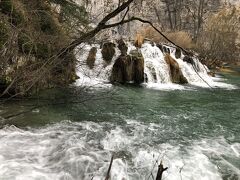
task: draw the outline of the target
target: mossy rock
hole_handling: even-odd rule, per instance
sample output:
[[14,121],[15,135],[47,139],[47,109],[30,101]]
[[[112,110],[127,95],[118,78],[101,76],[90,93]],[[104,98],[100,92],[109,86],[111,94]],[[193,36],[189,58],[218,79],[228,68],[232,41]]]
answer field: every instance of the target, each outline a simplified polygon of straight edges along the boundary
[[108,43],[104,43],[102,49],[102,51],[101,51],[103,59],[108,63],[110,63],[112,60],[115,54],[115,44],[110,42],[106,42]]
[[131,62],[131,57],[128,55],[125,56],[121,55],[115,62],[113,66],[111,75],[110,80],[113,83],[119,83],[123,84],[127,82],[132,80],[133,78],[132,74],[130,70],[132,69]]
[[121,51],[121,55],[127,55],[128,47],[124,41],[125,40],[121,39],[117,41],[118,45],[118,49]]
[[132,83],[139,84],[143,82],[144,82],[144,59],[140,52],[134,51],[133,51],[129,54],[131,55],[121,55],[115,62],[113,66],[112,73],[110,79],[111,82],[114,83],[122,83],[122,84],[131,82]]
[[87,60],[86,61],[88,62],[86,62],[89,68],[92,69],[93,69],[95,62],[96,58],[97,48],[96,47],[92,47],[89,52],[89,54]]
[[133,69],[134,75],[134,83],[139,84],[143,83],[144,81],[144,59],[142,55],[139,51],[135,50],[132,50],[130,53],[132,59],[134,63],[134,71]]

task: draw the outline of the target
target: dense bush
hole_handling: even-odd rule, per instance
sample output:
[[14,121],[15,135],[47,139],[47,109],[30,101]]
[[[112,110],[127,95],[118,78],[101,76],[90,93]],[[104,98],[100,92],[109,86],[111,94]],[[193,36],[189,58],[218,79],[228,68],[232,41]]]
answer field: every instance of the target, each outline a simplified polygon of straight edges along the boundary
[[[54,87],[60,85],[66,85],[70,83],[75,79],[76,79],[74,66],[75,58],[72,54],[74,53],[69,51],[69,55],[62,56],[58,56],[60,51],[69,44],[71,40],[69,37],[64,25],[59,22],[59,16],[58,12],[55,12],[50,1],[40,0],[0,0],[0,78],[1,82],[5,82],[6,84],[2,84],[2,88],[0,94],[10,83],[12,92],[19,93],[23,95],[49,87]],[[17,77],[17,82],[11,83]]]

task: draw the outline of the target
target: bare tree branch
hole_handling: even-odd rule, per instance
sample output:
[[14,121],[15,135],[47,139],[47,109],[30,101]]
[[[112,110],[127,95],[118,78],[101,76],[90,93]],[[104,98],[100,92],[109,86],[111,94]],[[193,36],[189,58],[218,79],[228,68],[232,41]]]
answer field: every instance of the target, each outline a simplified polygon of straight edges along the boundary
[[113,161],[114,157],[114,155],[112,155],[109,167],[107,173],[105,180],[109,180],[110,178],[110,173]]

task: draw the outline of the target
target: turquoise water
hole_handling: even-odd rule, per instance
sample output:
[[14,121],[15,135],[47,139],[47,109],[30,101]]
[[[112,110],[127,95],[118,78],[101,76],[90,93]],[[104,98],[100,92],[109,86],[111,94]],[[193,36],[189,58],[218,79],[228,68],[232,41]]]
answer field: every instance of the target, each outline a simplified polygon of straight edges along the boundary
[[[47,92],[38,99],[23,101],[11,101],[1,106],[1,116],[7,117],[9,115],[28,110],[33,105],[41,106],[32,111],[10,119],[1,119],[0,140],[0,180],[21,179],[88,179],[104,179],[112,153],[115,157],[111,175],[113,180],[132,179],[151,179],[151,171],[154,176],[157,171],[156,160],[158,164],[162,159],[164,165],[170,168],[164,175],[164,179],[178,180],[183,179],[236,180],[240,179],[240,89],[229,90],[223,89],[211,89],[192,87],[186,87],[186,90],[172,90],[164,91],[130,86],[126,87],[119,86],[103,89],[91,89],[84,91],[78,87],[73,87],[65,90]],[[223,78],[229,83],[240,87],[240,78],[236,75],[223,74]]]

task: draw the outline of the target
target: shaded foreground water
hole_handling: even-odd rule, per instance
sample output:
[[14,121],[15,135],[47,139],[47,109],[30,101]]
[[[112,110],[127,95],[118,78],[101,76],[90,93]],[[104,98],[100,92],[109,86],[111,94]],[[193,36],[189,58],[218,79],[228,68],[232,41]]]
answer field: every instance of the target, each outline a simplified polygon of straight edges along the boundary
[[[240,179],[240,89],[229,90],[223,89],[208,89],[192,87],[185,87],[185,90],[172,90],[164,91],[135,87],[112,87],[105,89],[92,89],[84,92],[79,88],[74,87],[63,92],[49,92],[37,100],[9,102],[1,107],[1,116],[5,116],[30,109],[30,104],[54,104],[35,109],[31,112],[7,120],[1,119],[0,140],[0,180],[46,180],[77,180],[104,179],[107,171],[111,156],[114,152],[115,157],[112,168],[111,175],[113,180],[130,179],[128,180],[152,179],[151,173],[156,176],[158,163],[162,160],[165,166],[170,167],[164,175],[164,179],[169,180],[203,180],[236,180]],[[224,75],[228,82],[240,87],[240,76]],[[84,101],[90,97],[91,101]],[[77,103],[82,100],[85,103]]]

